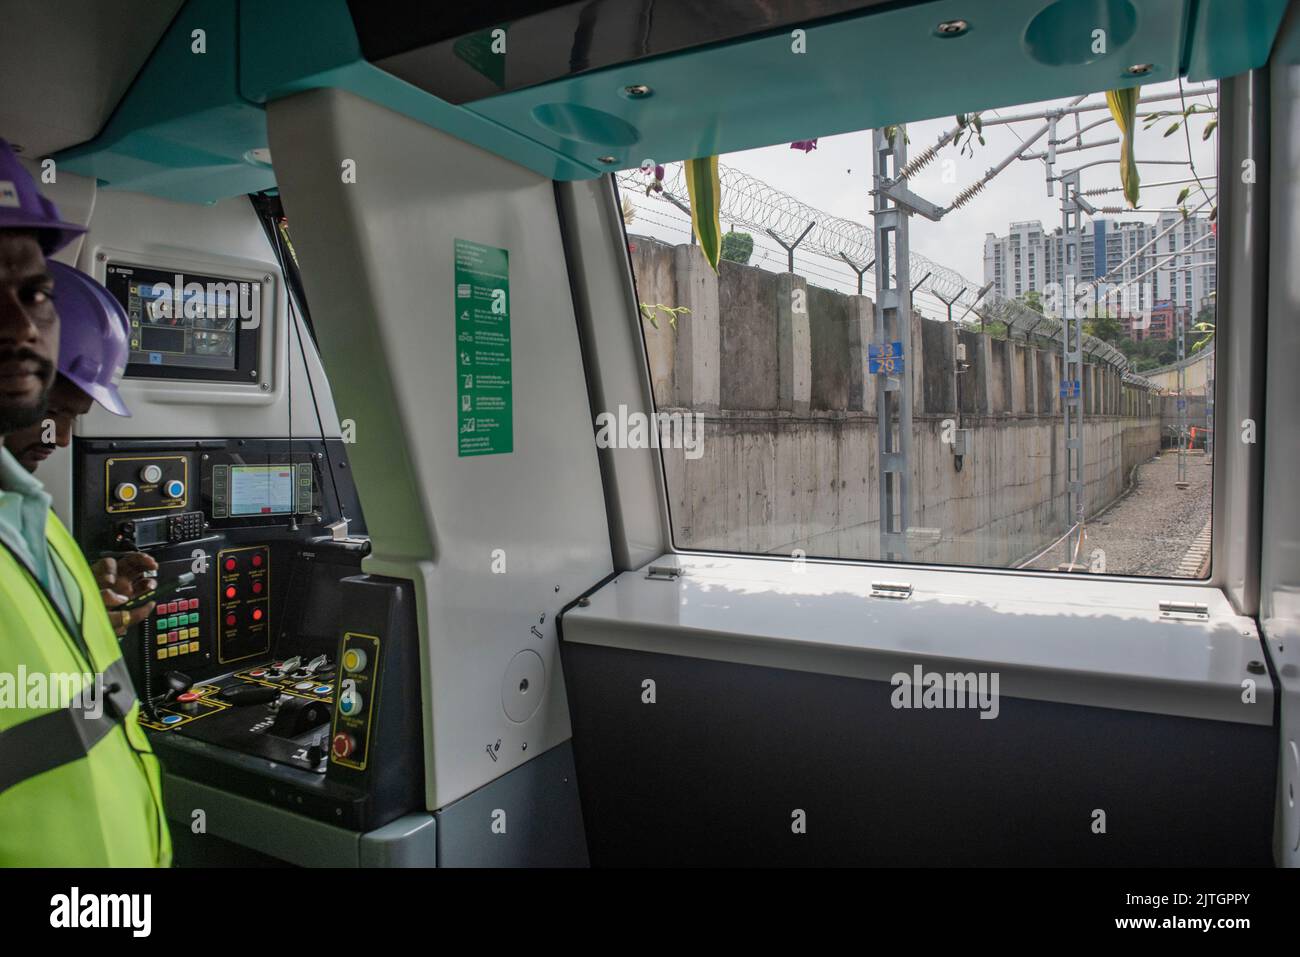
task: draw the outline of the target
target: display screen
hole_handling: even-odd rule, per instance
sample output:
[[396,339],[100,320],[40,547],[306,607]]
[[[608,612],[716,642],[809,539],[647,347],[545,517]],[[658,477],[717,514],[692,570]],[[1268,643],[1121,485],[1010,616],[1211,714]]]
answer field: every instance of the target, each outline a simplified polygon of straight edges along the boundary
[[238,517],[262,515],[287,514],[294,509],[294,494],[293,469],[288,465],[253,466],[235,465],[230,467],[229,492],[229,517]]
[[241,330],[256,329],[260,323],[261,293],[260,283],[145,267],[108,264],[105,276],[106,287],[125,309],[130,320],[130,348],[127,375],[186,375],[203,378],[235,376],[239,370]]

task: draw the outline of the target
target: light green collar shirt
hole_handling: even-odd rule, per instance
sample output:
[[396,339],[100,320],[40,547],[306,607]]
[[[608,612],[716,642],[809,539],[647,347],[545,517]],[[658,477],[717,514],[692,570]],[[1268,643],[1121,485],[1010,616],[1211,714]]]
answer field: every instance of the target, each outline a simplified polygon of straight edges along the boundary
[[33,573],[66,618],[74,624],[80,624],[82,596],[72,576],[53,555],[46,541],[46,527],[52,499],[38,480],[24,469],[7,449],[0,447],[0,539]]

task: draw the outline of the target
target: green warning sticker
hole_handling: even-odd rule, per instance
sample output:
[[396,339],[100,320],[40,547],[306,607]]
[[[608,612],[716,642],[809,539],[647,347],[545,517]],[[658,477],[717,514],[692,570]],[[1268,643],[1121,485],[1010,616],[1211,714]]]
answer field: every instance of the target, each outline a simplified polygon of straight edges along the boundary
[[456,238],[454,295],[457,378],[458,455],[463,456],[509,453],[513,451],[512,389],[512,365],[509,306],[508,251]]

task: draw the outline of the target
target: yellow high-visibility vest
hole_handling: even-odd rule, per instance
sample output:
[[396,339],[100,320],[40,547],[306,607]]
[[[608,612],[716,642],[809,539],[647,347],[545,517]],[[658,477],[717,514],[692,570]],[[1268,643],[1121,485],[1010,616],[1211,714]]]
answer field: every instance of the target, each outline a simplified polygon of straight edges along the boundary
[[[81,622],[66,622],[31,570],[7,547],[0,542],[0,866],[169,866],[171,843],[163,810],[160,767],[138,722],[139,705],[123,658],[90,569],[67,530],[52,512],[46,524],[46,538],[53,556],[74,578],[82,594]],[[83,692],[69,703],[53,691],[75,680]],[[87,687],[86,674],[101,682],[102,692]]]

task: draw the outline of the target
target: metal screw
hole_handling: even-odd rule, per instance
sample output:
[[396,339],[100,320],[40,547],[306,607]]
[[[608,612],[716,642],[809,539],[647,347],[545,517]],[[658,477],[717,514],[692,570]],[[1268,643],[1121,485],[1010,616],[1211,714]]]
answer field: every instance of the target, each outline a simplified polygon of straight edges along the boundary
[[1254,660],[1248,663],[1247,668],[1248,671],[1255,674],[1265,674],[1266,668],[1262,661]]
[[263,391],[269,391],[269,383],[261,383],[259,388]]
[[590,599],[586,597],[583,597],[578,599],[577,603],[578,607],[588,607],[590,604]]
[[1131,75],[1138,76],[1150,73],[1154,68],[1154,64],[1145,63],[1143,64],[1135,64],[1127,68],[1126,72]]
[[651,95],[653,91],[649,86],[642,84],[634,84],[624,88],[624,94],[631,98],[643,98]]
[[105,262],[107,258],[106,254],[102,252],[96,253],[96,260],[100,262]]
[[963,19],[956,19],[942,22],[937,26],[936,31],[940,36],[947,37],[953,37],[963,35],[969,28],[969,22]]
[[256,379],[258,374],[256,370],[252,370],[250,374],[250,378]]
[[604,156],[598,157],[598,162],[607,165],[612,165],[618,162],[617,158],[613,156],[608,155]]
[[263,281],[268,283],[271,282],[272,278],[271,274],[267,274],[263,276]]

